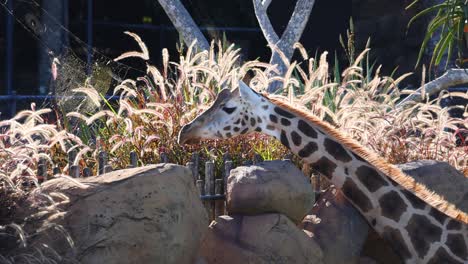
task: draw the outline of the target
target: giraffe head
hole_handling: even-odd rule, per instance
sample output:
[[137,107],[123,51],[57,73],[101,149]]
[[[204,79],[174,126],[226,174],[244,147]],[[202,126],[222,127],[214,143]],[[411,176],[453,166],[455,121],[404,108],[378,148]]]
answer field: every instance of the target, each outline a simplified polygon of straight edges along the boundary
[[259,94],[242,82],[239,82],[239,87],[233,90],[225,89],[221,90],[211,107],[198,116],[191,122],[185,125],[179,133],[178,142],[180,144],[195,142],[201,139],[219,139],[228,138],[239,135],[262,130],[258,123],[262,123],[259,113],[267,109],[263,108],[267,104],[267,100],[263,96]]

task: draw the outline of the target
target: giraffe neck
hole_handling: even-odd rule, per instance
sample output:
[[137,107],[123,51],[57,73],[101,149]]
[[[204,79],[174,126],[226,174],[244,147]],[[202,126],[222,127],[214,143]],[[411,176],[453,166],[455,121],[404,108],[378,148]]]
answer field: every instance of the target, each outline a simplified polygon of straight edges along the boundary
[[[343,144],[333,135],[329,133],[331,128],[324,127],[321,121],[301,116],[280,104],[270,102],[269,106],[258,112],[260,118],[266,122],[259,123],[260,130],[267,134],[277,138],[288,148],[319,172],[329,179],[332,184],[341,189],[345,196],[365,218],[368,222],[382,237],[388,241],[406,263],[427,263],[433,259],[453,260],[453,263],[465,263],[468,259],[467,247],[468,243],[466,224],[457,221],[440,212],[397,183],[380,169],[367,161],[350,148]],[[453,249],[444,245],[461,243]],[[457,226],[456,230],[450,230],[450,226]]]

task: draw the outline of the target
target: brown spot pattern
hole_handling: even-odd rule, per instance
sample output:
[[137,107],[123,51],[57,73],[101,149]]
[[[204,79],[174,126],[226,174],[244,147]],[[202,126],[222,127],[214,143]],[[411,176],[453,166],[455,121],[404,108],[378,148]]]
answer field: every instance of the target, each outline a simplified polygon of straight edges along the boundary
[[429,216],[430,215],[436,219],[439,223],[443,224],[445,220],[447,217],[447,216],[438,210],[434,208],[431,208],[429,212]]
[[432,224],[426,216],[416,214],[411,217],[406,228],[406,229],[417,253],[420,258],[423,258],[427,253],[429,249],[431,243],[435,242],[440,240],[442,232],[441,228]]
[[270,117],[269,115],[271,122],[276,123],[278,122],[278,120],[277,116],[270,114]]
[[390,227],[385,227],[383,233],[383,238],[388,242],[389,242],[392,247],[399,256],[403,259],[408,259],[412,256],[402,236],[400,231],[398,229],[394,229]]
[[404,195],[414,208],[419,209],[423,209],[426,207],[426,203],[421,199],[409,191],[405,189],[400,190],[400,192]]
[[279,107],[275,107],[274,110],[276,113],[287,118],[294,118],[295,116],[291,113],[282,109]]
[[285,131],[283,129],[281,132],[280,139],[281,143],[289,149],[290,147],[288,139]]
[[460,222],[453,219],[449,220],[449,221],[447,225],[447,229],[450,230],[461,230],[462,228],[462,224]]
[[252,117],[250,120],[250,124],[253,128],[256,124],[256,120]]
[[326,157],[322,157],[316,162],[311,164],[312,168],[329,178],[330,180],[337,166],[336,164],[327,158]]
[[352,152],[351,152],[354,157],[358,160],[363,162],[367,162],[367,161],[357,154]]
[[365,212],[369,211],[372,207],[372,204],[370,200],[359,188],[353,181],[353,180],[349,178],[348,177],[342,187],[343,192],[345,196],[357,206],[361,211]]
[[290,126],[291,124],[291,123],[288,119],[284,118],[281,118],[281,124],[284,126]]
[[449,254],[443,247],[440,247],[434,254],[434,256],[426,263],[429,264],[461,264],[463,263],[455,259],[451,256]]
[[448,234],[446,243],[452,252],[454,254],[464,260],[468,260],[468,246],[465,242],[464,238],[462,234]]
[[332,139],[326,138],[324,141],[324,146],[326,151],[337,160],[344,162],[348,162],[352,160],[351,156],[349,155],[342,145]]
[[385,176],[380,175],[376,170],[370,167],[366,166],[362,166],[358,167],[356,171],[356,176],[360,179],[362,183],[369,191],[374,192],[384,186],[388,186],[388,185],[387,181],[383,178]]
[[314,142],[308,142],[298,153],[298,155],[303,158],[309,157],[312,153],[318,150],[318,145]]
[[299,120],[298,125],[298,129],[305,135],[311,138],[317,138],[317,132],[308,124],[304,121],[303,120]]
[[293,142],[296,146],[298,146],[302,143],[302,139],[300,135],[295,131],[292,131],[291,134],[291,138]]
[[400,196],[400,194],[396,191],[391,191],[387,193],[380,197],[379,202],[382,211],[382,215],[393,220],[397,222],[399,221],[402,214],[406,211],[407,207],[406,203],[404,201]]

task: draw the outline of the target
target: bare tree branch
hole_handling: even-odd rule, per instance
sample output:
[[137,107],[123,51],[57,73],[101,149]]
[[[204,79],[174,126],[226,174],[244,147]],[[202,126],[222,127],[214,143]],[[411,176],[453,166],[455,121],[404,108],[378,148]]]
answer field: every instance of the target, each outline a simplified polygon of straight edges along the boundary
[[[302,34],[308,21],[310,14],[316,0],[298,0],[293,13],[284,32],[283,33],[280,39],[274,30],[268,17],[267,13],[267,9],[272,0],[253,0],[254,7],[256,16],[265,37],[270,47],[272,47],[272,55],[270,60],[270,64],[276,65],[280,75],[284,75],[287,71],[287,67],[284,62],[279,53],[274,47],[280,50],[289,61],[292,57],[295,43],[299,41]],[[272,93],[281,88],[281,82],[274,82],[267,88],[268,92]]]
[[274,30],[270,20],[267,14],[267,9],[269,5],[271,2],[271,0],[266,1],[258,0],[253,0],[254,8],[255,13],[260,26],[263,33],[268,43],[276,43],[280,40],[278,36]]
[[423,99],[421,92],[423,88],[424,89],[427,97],[456,85],[464,84],[468,83],[468,69],[450,69],[445,73],[439,77],[434,80],[427,83],[423,86],[416,90],[416,92],[410,95],[397,104],[396,109],[400,109],[413,102],[421,102]]
[[193,41],[197,40],[196,48],[200,50],[210,50],[210,44],[200,30],[193,20],[191,16],[179,0],[157,0],[163,8],[178,32],[181,34],[184,41],[188,46],[192,44]]
[[[210,44],[200,30],[188,12],[179,0],[158,0],[178,32],[183,35],[182,37],[187,46],[191,45],[193,41],[197,41],[195,45],[197,49],[201,51],[210,49]],[[266,3],[272,0],[265,0]],[[243,83],[242,79],[239,81]]]
[[[272,49],[272,55],[269,63],[277,66],[280,75],[284,75],[288,69],[278,51],[282,52],[287,60],[291,59],[294,49],[294,44],[299,41],[304,30],[315,2],[315,0],[298,0],[293,13],[284,32],[280,39],[274,30],[270,20],[267,14],[267,10],[272,0],[253,0],[254,7],[256,16],[258,20],[263,33],[269,45]],[[196,46],[199,50],[209,50],[209,43],[185,8],[179,0],[158,0],[177,30],[182,36],[185,43],[189,46],[194,40],[198,40]],[[268,87],[267,91],[271,93],[276,91],[282,87],[281,82],[274,82]]]

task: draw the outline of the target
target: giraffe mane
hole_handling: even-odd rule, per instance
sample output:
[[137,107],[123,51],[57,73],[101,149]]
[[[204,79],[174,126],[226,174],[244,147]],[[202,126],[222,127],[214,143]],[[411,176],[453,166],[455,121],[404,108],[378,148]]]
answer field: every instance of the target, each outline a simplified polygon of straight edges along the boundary
[[457,209],[455,205],[450,203],[441,196],[430,190],[424,185],[415,181],[415,179],[407,175],[394,165],[390,163],[373,152],[369,150],[352,138],[336,128],[321,120],[316,116],[303,110],[294,107],[280,99],[276,98],[267,97],[271,102],[313,123],[325,132],[333,137],[356,154],[360,156],[378,169],[401,186],[411,192],[434,208],[452,218],[462,222],[468,224],[468,214],[458,209]]

